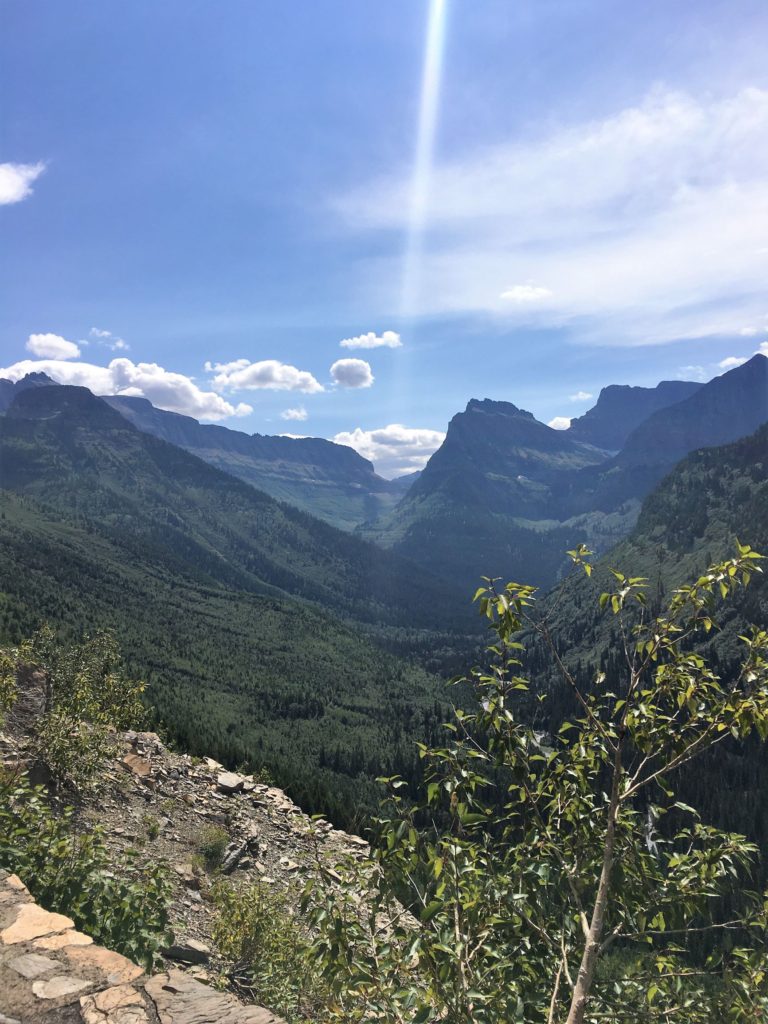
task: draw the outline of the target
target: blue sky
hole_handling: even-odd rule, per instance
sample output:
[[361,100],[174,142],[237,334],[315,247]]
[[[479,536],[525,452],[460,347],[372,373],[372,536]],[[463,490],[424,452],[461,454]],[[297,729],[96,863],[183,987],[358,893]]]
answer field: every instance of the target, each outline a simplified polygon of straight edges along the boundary
[[150,398],[156,404],[249,431],[320,435],[352,443],[388,475],[418,466],[439,441],[448,421],[472,396],[511,400],[546,421],[582,414],[606,383],[653,384],[664,378],[706,379],[765,345],[768,335],[768,88],[768,8],[764,1],[488,0],[302,0],[132,0],[128,5],[92,0],[6,2],[0,52],[4,122],[0,139],[0,228],[4,253],[0,318],[0,367],[12,377],[38,365],[59,379]]

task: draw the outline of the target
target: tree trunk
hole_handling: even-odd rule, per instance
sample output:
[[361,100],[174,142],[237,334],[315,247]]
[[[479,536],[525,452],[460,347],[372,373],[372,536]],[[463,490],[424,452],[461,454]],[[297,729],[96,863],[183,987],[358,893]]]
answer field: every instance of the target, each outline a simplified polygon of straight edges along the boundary
[[571,1003],[566,1024],[583,1024],[586,1009],[594,978],[594,974],[599,956],[601,940],[608,906],[612,871],[614,860],[615,828],[619,804],[621,771],[621,745],[616,752],[610,800],[607,819],[607,826],[602,867],[587,939],[577,977],[573,990]]

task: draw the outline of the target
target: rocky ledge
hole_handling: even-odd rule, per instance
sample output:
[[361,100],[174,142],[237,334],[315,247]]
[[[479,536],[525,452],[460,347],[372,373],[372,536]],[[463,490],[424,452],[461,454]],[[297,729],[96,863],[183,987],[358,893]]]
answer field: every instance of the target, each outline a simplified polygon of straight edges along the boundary
[[0,1024],[284,1024],[265,1009],[243,1006],[232,996],[217,992],[175,968],[149,978],[142,969],[122,955],[96,945],[89,936],[76,930],[72,921],[64,915],[47,912],[37,905],[19,878],[0,871]]

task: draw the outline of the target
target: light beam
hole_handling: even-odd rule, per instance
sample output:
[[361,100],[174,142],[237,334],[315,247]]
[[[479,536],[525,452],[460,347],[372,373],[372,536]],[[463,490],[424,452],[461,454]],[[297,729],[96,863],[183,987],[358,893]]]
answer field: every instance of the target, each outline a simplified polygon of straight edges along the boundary
[[403,259],[401,303],[401,316],[408,318],[413,315],[419,290],[424,231],[429,200],[429,191],[434,155],[434,147],[441,87],[447,8],[447,0],[430,0],[422,76],[417,137],[410,198],[410,214]]

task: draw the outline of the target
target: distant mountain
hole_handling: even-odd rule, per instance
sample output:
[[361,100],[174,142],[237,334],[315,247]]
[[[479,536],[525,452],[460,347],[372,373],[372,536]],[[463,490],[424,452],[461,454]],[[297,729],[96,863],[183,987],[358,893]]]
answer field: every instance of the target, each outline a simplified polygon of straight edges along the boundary
[[56,382],[43,373],[30,373],[18,381],[14,382],[4,378],[0,378],[0,412],[5,411],[12,403],[17,394],[26,389],[47,386],[56,386]]
[[609,453],[570,438],[566,432],[554,430],[511,403],[487,400],[470,400],[464,412],[452,417],[444,442],[394,511],[370,528],[363,528],[364,534],[414,560],[469,590],[481,574],[526,574],[543,585],[554,578],[570,533],[560,532],[555,547],[545,535],[546,529],[532,528],[531,522],[552,518],[552,488],[562,474],[605,462]]
[[[408,636],[441,643],[431,627],[446,631],[478,628],[465,594],[456,595],[424,570],[276,500],[180,448],[138,430],[108,404],[83,388],[61,386],[21,390],[0,422],[0,642],[15,642],[45,621],[70,638],[103,626],[115,629],[132,671],[148,681],[150,700],[169,735],[192,752],[213,754],[233,766],[244,761],[263,765],[306,806],[348,825],[360,803],[372,805],[377,775],[399,772],[412,779],[418,771],[415,741],[436,735],[446,714],[443,683],[417,665],[384,649],[386,643],[408,651]],[[455,650],[465,641],[453,635]]]
[[[452,595],[412,564],[276,500],[176,446],[140,431],[108,404],[83,388],[59,386],[22,390],[0,421],[3,487],[45,502],[47,506],[83,518],[96,527],[120,532],[123,544],[154,551],[157,559],[194,573],[196,578],[213,580],[254,592],[289,595],[314,602],[362,622],[423,626],[434,622],[438,608],[450,621],[463,603],[463,595]],[[435,602],[432,610],[424,611],[422,601]]]
[[681,381],[662,381],[655,387],[651,388],[622,385],[611,385],[601,390],[596,404],[582,416],[572,420],[566,433],[573,439],[591,444],[600,448],[617,451],[622,448],[631,432],[655,412],[688,398],[702,387],[700,383]]
[[742,365],[710,381],[685,400],[660,410],[649,417],[629,435],[619,457],[619,462],[626,466],[663,463],[672,464],[694,449],[722,445],[752,433],[768,418],[768,357],[758,354]]
[[[642,407],[656,410],[627,434],[624,446],[617,454],[574,438],[571,431],[554,431],[510,403],[474,400],[452,420],[443,446],[433,455],[419,479],[394,510],[363,531],[366,535],[468,589],[480,575],[501,575],[551,587],[565,563],[562,552],[582,540],[603,552],[629,533],[636,520],[642,500],[681,457],[698,448],[726,443],[751,433],[768,418],[768,358],[758,354],[747,363],[702,385],[668,382],[655,389],[604,389],[603,409],[586,428],[584,416],[576,432],[613,444],[619,436],[616,402],[623,394],[628,400],[627,423],[634,423]],[[673,404],[658,406],[676,394],[688,395]]]
[[212,465],[341,529],[352,530],[358,525],[377,517],[396,503],[403,494],[403,484],[388,481],[377,475],[371,462],[363,458],[351,448],[319,438],[294,438],[246,433],[218,425],[203,425],[191,417],[157,409],[144,398],[114,396],[103,399],[139,429],[192,452]]

